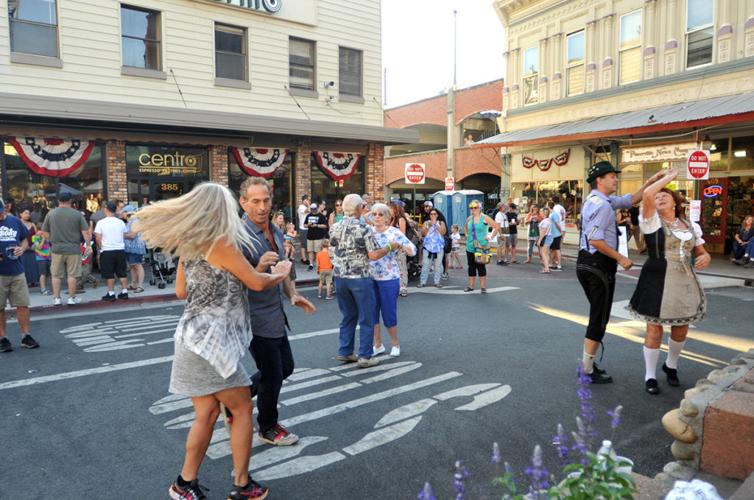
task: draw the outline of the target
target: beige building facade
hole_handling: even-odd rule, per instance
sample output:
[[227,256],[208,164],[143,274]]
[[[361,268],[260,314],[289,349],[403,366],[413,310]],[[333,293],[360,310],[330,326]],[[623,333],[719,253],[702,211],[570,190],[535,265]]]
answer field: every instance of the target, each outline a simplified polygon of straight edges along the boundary
[[249,174],[268,178],[273,186],[276,206],[291,216],[304,193],[330,204],[345,192],[367,192],[382,197],[383,149],[386,144],[415,140],[414,132],[383,128],[380,3],[369,0],[241,0],[0,0],[0,160],[3,196],[19,205],[49,204],[59,191],[69,189],[82,199],[119,198],[137,205],[181,194],[202,180],[214,180],[236,188]]
[[[499,147],[511,171],[511,195],[526,204],[540,204],[557,194],[568,210],[568,223],[575,223],[584,194],[590,189],[585,184],[585,171],[596,159],[609,159],[623,168],[621,191],[629,192],[659,169],[674,164],[685,174],[676,186],[690,199],[703,199],[702,224],[712,249],[725,252],[743,216],[753,211],[751,191],[754,186],[754,24],[754,0],[494,0],[494,4],[507,33],[506,80],[500,128],[504,133],[481,146]],[[685,179],[687,154],[697,148],[710,151],[712,179],[703,182]],[[722,185],[722,195],[704,198],[706,187]]]

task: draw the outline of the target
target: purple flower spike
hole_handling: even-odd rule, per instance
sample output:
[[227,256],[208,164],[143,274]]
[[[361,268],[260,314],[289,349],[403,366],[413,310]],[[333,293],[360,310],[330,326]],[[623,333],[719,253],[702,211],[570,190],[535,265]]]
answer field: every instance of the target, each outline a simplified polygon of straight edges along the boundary
[[557,429],[555,436],[553,436],[552,443],[555,447],[559,457],[562,459],[566,459],[568,455],[568,439],[565,433],[563,426],[560,424],[558,424]]
[[542,491],[548,488],[549,484],[548,480],[549,476],[549,472],[543,467],[542,450],[540,446],[536,445],[533,452],[532,461],[532,466],[526,469],[525,473],[530,479],[530,493],[536,498],[540,498]]
[[504,469],[507,474],[513,474],[513,470],[509,463],[507,461],[505,462],[504,463]]
[[494,464],[499,464],[501,460],[501,456],[499,446],[497,442],[494,442],[493,445],[491,457],[491,462]]
[[427,481],[417,497],[417,500],[437,500],[433,493],[432,489],[429,483]]
[[610,410],[606,413],[611,417],[611,428],[616,429],[620,424],[621,418],[621,414],[623,409],[622,405],[618,405],[614,410]]
[[453,482],[453,485],[456,491],[455,500],[464,500],[465,488],[464,482],[468,478],[470,474],[468,468],[463,465],[461,461],[455,461],[455,470]]

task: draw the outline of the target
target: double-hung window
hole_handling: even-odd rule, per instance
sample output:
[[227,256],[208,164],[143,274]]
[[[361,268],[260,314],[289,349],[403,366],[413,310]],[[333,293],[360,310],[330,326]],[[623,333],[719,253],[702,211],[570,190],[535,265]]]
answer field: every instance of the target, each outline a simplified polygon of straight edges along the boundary
[[522,75],[523,73],[523,101],[524,105],[533,104],[538,102],[538,76],[539,70],[538,47],[532,47],[524,51],[523,66]]
[[58,57],[58,33],[56,5],[56,0],[8,0],[8,6],[10,33],[10,48],[11,52],[28,54],[51,57]]
[[713,58],[713,49],[714,29],[713,24],[714,0],[687,0],[686,35],[686,44],[687,50],[686,67],[690,68],[711,63]]
[[248,81],[247,61],[246,50],[246,30],[242,28],[238,28],[219,24],[215,24],[215,63],[216,77],[221,78],[235,80]]
[[291,88],[315,91],[315,60],[316,44],[312,41],[291,37],[289,40],[289,80]]
[[620,21],[619,73],[619,84],[625,84],[641,80],[642,56],[641,40],[642,22],[642,10],[635,11],[621,16]]
[[566,74],[567,96],[571,96],[580,94],[584,92],[585,78],[585,39],[584,30],[567,35],[567,65]]
[[121,12],[122,66],[151,70],[161,70],[160,13],[155,11],[122,5]]
[[348,48],[339,47],[339,94],[354,97],[362,97],[362,51]]

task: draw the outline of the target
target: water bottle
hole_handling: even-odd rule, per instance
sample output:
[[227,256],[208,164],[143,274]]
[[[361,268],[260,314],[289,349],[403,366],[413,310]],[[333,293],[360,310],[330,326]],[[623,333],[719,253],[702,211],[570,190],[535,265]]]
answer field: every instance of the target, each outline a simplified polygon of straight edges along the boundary
[[14,246],[8,246],[10,247],[6,247],[6,251],[5,253],[7,258],[11,260],[17,260],[18,258],[19,257],[14,254],[16,247]]

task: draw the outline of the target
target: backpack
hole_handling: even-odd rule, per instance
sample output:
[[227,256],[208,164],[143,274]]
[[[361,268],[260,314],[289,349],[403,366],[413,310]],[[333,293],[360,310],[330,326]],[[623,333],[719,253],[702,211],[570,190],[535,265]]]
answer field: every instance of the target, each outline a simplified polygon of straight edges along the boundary
[[418,245],[421,240],[421,233],[418,224],[411,218],[407,216],[404,216],[406,221],[406,236],[415,246]]

